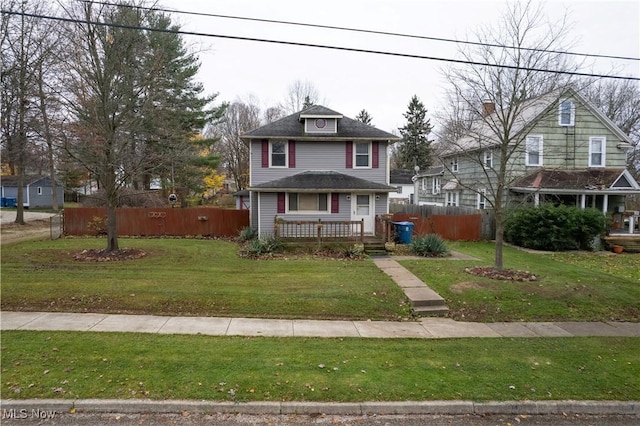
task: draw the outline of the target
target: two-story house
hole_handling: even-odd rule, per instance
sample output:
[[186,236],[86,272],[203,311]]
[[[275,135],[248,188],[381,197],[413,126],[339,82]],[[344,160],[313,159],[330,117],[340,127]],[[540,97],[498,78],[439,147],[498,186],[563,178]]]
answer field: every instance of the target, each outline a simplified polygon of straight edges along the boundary
[[299,221],[345,221],[362,223],[364,235],[375,234],[375,217],[388,213],[388,194],[398,188],[389,184],[389,145],[400,139],[396,136],[347,117],[326,107],[316,105],[246,133],[241,137],[250,147],[250,224],[261,235],[273,234],[276,220],[292,222]]
[[[624,210],[626,195],[640,194],[640,186],[626,168],[627,153],[633,146],[632,140],[598,109],[572,88],[547,94],[523,103],[519,114],[513,121],[512,142],[509,146],[511,154],[507,163],[505,198],[507,204],[528,203],[535,205],[545,202],[551,202],[599,209],[607,215]],[[450,206],[460,206],[481,209],[491,208],[491,197],[495,192],[497,171],[500,167],[500,147],[494,135],[499,127],[495,109],[488,105],[486,117],[472,127],[474,131],[446,149],[441,157],[443,173],[424,173],[419,176],[419,202]]]

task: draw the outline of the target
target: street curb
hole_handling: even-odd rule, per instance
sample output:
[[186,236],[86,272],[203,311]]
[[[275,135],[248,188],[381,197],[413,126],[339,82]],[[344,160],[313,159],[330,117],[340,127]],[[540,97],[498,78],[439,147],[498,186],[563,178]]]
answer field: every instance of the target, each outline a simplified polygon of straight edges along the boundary
[[329,403],[321,402],[272,402],[268,401],[246,402],[218,402],[183,400],[152,401],[148,400],[130,400],[86,399],[79,400],[39,399],[13,400],[0,400],[3,416],[7,413],[31,413],[40,412],[61,414],[74,412],[83,413],[143,413],[166,414],[189,412],[200,413],[271,415],[291,414],[310,415],[326,414],[331,415],[400,415],[404,414],[419,415],[481,415],[492,414],[535,415],[572,414],[595,415],[601,414],[616,415],[640,415],[640,401],[579,401],[573,400],[551,401],[494,401],[484,402],[462,401],[412,401],[390,402]]

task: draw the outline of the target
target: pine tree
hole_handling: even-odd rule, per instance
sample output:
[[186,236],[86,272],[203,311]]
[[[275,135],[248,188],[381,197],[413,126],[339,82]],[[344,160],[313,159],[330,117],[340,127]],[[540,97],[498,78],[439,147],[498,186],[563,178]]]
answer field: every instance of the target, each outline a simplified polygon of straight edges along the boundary
[[407,124],[399,129],[402,139],[398,147],[398,162],[397,167],[401,169],[412,169],[417,165],[422,170],[426,170],[431,163],[431,141],[428,137],[432,130],[429,119],[426,118],[427,109],[415,94],[409,103],[407,112],[403,115],[407,120]]
[[355,118],[356,120],[368,125],[371,125],[372,121],[372,116],[364,109],[362,109]]

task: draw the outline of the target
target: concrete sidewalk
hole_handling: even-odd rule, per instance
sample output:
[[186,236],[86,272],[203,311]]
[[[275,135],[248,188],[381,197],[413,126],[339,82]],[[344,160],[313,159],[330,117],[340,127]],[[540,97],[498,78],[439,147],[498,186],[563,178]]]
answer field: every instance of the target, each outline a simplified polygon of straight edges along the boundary
[[432,339],[441,338],[535,337],[615,336],[640,337],[640,323],[594,322],[553,322],[483,323],[461,322],[446,318],[422,318],[414,322],[306,320],[302,319],[285,320],[280,319],[160,316],[148,315],[124,315],[89,313],[19,312],[2,311],[0,315],[0,330],[47,330],[113,332],[136,332],[166,334],[196,334],[218,336],[252,336],[307,337],[410,338]]

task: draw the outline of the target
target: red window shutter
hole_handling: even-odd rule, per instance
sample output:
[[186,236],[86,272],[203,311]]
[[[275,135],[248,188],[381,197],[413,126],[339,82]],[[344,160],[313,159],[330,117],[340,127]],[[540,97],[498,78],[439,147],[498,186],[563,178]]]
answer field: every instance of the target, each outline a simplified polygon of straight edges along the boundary
[[277,193],[277,213],[285,213],[285,194],[284,192],[281,192]]
[[346,141],[346,168],[353,168],[353,142],[348,141],[347,143]]
[[269,166],[269,142],[265,140],[263,141],[262,142],[262,167],[264,168],[268,168]]
[[373,143],[372,141],[372,167],[375,168],[379,168],[379,143],[378,141],[374,141]]
[[337,193],[332,193],[331,196],[331,213],[339,213],[339,194]]
[[294,140],[290,140],[289,142],[288,140],[288,163],[289,161],[288,167],[290,168],[294,168],[296,167],[295,148],[295,142]]

